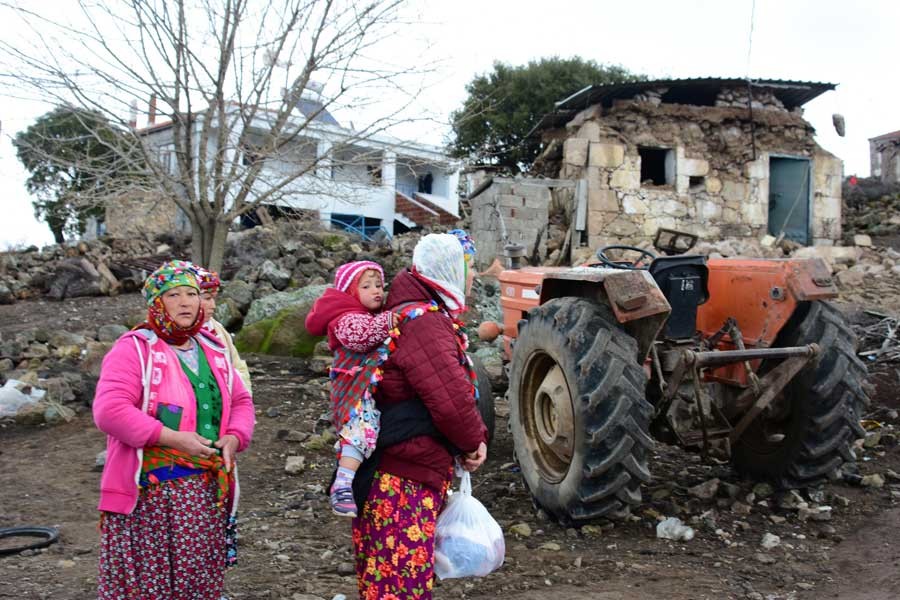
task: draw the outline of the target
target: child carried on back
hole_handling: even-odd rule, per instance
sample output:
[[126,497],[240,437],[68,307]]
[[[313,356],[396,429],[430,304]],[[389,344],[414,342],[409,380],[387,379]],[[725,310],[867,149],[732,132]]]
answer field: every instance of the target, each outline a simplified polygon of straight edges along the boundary
[[334,513],[341,516],[356,517],[358,512],[353,496],[352,485],[358,465],[374,451],[379,430],[379,413],[366,387],[353,384],[366,355],[376,349],[389,337],[391,329],[396,325],[395,317],[390,311],[381,311],[385,298],[383,269],[373,261],[357,261],[342,265],[336,271],[334,285],[316,300],[304,324],[312,335],[327,335],[330,349],[336,353],[331,372],[332,419],[339,438],[338,468],[335,480],[330,490],[330,503]]

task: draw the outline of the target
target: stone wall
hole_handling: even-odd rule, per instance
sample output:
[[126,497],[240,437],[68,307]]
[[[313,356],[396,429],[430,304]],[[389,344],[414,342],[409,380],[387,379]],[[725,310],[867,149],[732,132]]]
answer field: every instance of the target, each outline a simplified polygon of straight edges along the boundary
[[[790,112],[770,103],[760,104],[751,127],[746,107],[738,106],[742,100],[738,94],[717,106],[695,106],[658,103],[646,99],[615,102],[609,109],[594,105],[578,115],[563,130],[545,133],[545,139],[563,139],[560,178],[587,180],[587,229],[589,245],[594,248],[607,243],[641,243],[651,237],[660,226],[692,232],[706,239],[729,237],[760,237],[768,233],[769,157],[775,155],[810,159],[813,171],[812,230],[814,243],[831,243],[840,238],[840,202],[841,161],[818,147],[813,139],[814,131],[797,110]],[[659,173],[666,181],[641,181],[641,148],[668,149]]]
[[131,238],[152,239],[161,234],[171,234],[183,232],[186,226],[184,217],[179,218],[179,210],[174,202],[158,195],[145,192],[134,192],[110,198],[106,201],[106,234],[116,238]]
[[503,258],[504,237],[502,232],[506,232],[508,241],[522,244],[530,256],[536,249],[540,257],[545,257],[550,204],[552,200],[552,191],[559,186],[572,186],[572,182],[546,181],[535,179],[507,179],[495,177],[492,186],[470,201],[472,216],[471,232],[477,248],[476,265],[479,269],[484,269],[497,257]]

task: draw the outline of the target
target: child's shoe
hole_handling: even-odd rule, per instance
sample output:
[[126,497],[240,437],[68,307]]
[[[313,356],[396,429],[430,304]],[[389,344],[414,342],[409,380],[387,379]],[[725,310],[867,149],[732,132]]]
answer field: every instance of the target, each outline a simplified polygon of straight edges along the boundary
[[333,513],[339,516],[348,517],[357,517],[357,507],[354,499],[353,492],[351,487],[331,487],[330,502]]

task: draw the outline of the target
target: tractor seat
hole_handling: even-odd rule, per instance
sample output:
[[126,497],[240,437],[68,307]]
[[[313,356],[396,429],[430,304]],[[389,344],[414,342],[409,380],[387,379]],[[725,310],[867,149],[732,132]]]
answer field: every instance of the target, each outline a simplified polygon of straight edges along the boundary
[[649,272],[672,307],[672,311],[663,332],[666,337],[672,339],[685,339],[693,337],[696,331],[697,308],[706,302],[709,296],[707,257],[700,255],[679,255],[655,258],[649,268]]

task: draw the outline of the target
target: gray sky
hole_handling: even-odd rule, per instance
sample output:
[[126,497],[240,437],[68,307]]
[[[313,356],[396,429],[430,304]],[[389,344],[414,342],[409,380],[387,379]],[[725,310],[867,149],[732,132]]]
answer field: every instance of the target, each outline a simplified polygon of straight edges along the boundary
[[[532,0],[413,0],[410,9],[423,23],[409,29],[409,37],[390,40],[386,52],[402,56],[423,39],[432,43],[431,55],[442,62],[429,90],[419,98],[419,105],[444,122],[465,97],[464,85],[477,73],[488,72],[495,60],[518,65],[543,56],[579,56],[603,62],[620,64],[633,71],[660,78],[712,77],[742,77],[748,74],[748,50],[753,0],[594,0],[549,2]],[[900,129],[900,79],[895,62],[900,54],[900,37],[896,32],[900,17],[900,2],[889,0],[756,0],[749,73],[751,77],[838,83],[837,91],[827,93],[807,105],[805,116],[817,130],[819,144],[845,161],[845,174],[869,175],[867,138]],[[18,243],[48,243],[53,240],[47,227],[35,221],[24,185],[25,174],[15,156],[9,139],[49,108],[44,106],[0,97],[0,191],[4,200],[4,216],[0,221],[0,250]],[[442,144],[448,131],[436,126],[401,133],[427,143]],[[847,136],[839,139],[831,124],[831,115],[837,111],[846,117]]]

